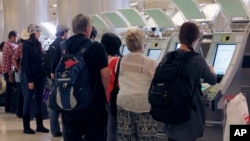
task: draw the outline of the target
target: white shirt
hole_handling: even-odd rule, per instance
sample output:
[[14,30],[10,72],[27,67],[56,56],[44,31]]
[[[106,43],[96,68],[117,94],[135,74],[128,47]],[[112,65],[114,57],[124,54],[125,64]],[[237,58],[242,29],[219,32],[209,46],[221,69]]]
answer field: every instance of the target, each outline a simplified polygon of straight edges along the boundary
[[120,89],[117,98],[117,105],[127,110],[139,113],[148,112],[149,112],[150,108],[150,105],[148,101],[148,92],[152,79],[154,75],[155,69],[157,65],[157,62],[141,53],[137,53],[131,52],[126,55],[122,58],[119,75],[119,83]]

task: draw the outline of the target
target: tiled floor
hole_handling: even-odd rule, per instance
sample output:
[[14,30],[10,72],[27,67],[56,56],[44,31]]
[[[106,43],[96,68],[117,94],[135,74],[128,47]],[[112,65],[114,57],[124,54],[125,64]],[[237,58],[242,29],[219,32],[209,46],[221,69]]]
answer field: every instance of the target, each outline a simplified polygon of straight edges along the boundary
[[[62,141],[62,138],[58,137],[52,137],[50,133],[37,133],[32,135],[24,134],[23,132],[23,128],[22,119],[16,117],[15,114],[5,113],[4,111],[4,107],[0,107],[0,141]],[[34,121],[31,121],[31,127],[32,129],[36,129],[35,119]],[[45,127],[49,128],[49,120],[44,120],[44,123]]]
[[[33,135],[24,134],[23,131],[22,119],[16,117],[15,114],[5,113],[4,111],[4,107],[0,107],[0,141],[62,141],[64,140],[60,137],[52,137],[50,133],[37,133]],[[205,132],[203,137],[198,139],[197,141],[222,141],[223,130],[222,126],[207,125],[206,128]],[[167,137],[163,134],[159,134],[159,136],[158,141],[167,141]],[[36,127],[35,120],[31,120],[31,127],[32,129],[36,129]],[[49,120],[44,120],[44,123],[45,127],[49,128]]]

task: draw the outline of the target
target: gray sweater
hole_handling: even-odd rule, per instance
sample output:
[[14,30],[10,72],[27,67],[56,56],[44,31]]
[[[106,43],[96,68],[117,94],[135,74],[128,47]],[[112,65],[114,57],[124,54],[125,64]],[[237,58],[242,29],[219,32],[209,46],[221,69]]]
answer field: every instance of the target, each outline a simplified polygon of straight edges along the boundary
[[[199,87],[195,87],[197,88],[194,91],[193,98],[195,105],[196,103],[197,110],[192,110],[191,119],[181,125],[169,125],[165,124],[164,127],[163,131],[166,133],[169,138],[174,139],[180,141],[193,141],[202,136],[203,136],[204,129],[205,125],[205,110],[201,91]],[[204,58],[200,55],[196,55],[184,64],[187,72],[193,84],[194,85],[198,85],[200,82],[201,78],[211,85],[217,84],[216,83],[216,75],[210,71],[210,70]],[[182,56],[187,52],[182,50],[178,49],[180,50],[177,50],[178,55]]]

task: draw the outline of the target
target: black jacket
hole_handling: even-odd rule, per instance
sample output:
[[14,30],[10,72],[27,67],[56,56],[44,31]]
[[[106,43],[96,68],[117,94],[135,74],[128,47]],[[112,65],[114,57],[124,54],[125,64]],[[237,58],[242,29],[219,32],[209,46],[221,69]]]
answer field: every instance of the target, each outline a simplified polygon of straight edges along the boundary
[[63,39],[59,37],[55,39],[55,40],[51,45],[55,47],[55,53],[53,58],[52,59],[51,69],[51,73],[54,73],[55,69],[56,69],[57,65],[59,62],[61,57],[60,44],[63,40],[64,42],[64,39]]
[[41,77],[39,76],[45,76],[44,68],[42,58],[42,52],[41,43],[38,41],[32,42],[29,40],[23,42],[22,57],[22,71],[25,75],[27,78],[28,82],[33,82],[35,78],[36,79]]

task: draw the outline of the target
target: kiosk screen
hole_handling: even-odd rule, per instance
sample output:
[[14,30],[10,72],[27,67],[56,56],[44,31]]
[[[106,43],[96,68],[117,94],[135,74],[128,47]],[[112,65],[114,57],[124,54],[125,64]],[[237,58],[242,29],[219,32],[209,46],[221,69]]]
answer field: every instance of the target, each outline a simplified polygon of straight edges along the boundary
[[235,44],[217,44],[217,47],[214,60],[213,66],[216,74],[219,75],[224,75],[230,63],[235,50],[236,46]]
[[125,55],[130,52],[125,44],[122,49],[122,55]]
[[148,52],[148,57],[149,57],[155,60],[156,61],[157,61],[160,55],[161,51],[161,49],[149,49]]

